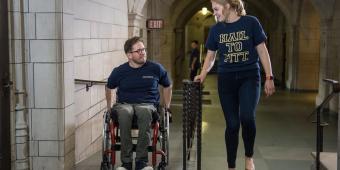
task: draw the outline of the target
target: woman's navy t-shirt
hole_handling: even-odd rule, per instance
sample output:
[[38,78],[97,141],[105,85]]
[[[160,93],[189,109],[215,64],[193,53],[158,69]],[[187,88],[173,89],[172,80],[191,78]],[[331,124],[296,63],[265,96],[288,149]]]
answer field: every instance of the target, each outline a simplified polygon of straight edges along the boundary
[[158,86],[158,83],[164,87],[169,87],[171,84],[166,71],[160,64],[149,61],[147,61],[142,67],[138,68],[134,68],[130,67],[128,63],[125,63],[113,69],[111,74],[108,79],[107,87],[111,89],[117,88],[117,102],[124,103],[152,103],[158,105],[160,97]]
[[256,17],[247,15],[248,16],[241,16],[240,19],[232,23],[220,22],[211,27],[208,38],[206,44],[206,48],[212,51],[218,51],[217,53],[219,58],[218,73],[232,72],[239,71],[255,69],[259,69],[259,57],[255,47],[266,40],[267,38],[261,25]]

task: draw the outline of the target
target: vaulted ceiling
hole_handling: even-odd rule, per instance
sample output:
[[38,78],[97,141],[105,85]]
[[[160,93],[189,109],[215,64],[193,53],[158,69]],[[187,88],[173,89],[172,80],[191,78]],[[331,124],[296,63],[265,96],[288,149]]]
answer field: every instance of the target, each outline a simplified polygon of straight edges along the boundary
[[[275,22],[275,17],[282,16],[288,24],[295,25],[299,20],[301,10],[304,4],[311,4],[315,9],[318,14],[322,18],[328,18],[333,15],[334,11],[334,7],[332,5],[337,0],[244,0],[246,8],[248,14],[254,15],[258,17],[263,20]],[[135,12],[140,13],[147,3],[155,3],[162,6],[166,6],[170,8],[170,19],[172,24],[176,27],[183,27],[192,16],[204,6],[210,8],[211,8],[211,4],[210,0],[127,0],[128,4],[129,12]]]

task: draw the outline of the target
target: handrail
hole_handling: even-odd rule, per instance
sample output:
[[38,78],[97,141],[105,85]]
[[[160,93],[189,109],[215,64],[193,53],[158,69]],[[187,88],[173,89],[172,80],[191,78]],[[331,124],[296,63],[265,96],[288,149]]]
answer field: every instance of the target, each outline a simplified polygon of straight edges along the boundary
[[323,79],[324,82],[329,83],[332,85],[332,89],[334,93],[339,93],[340,91],[340,85],[339,81],[334,80],[330,79]]
[[321,122],[321,116],[323,109],[336,94],[340,92],[340,85],[339,81],[334,80],[330,79],[323,79],[323,81],[327,83],[332,85],[332,89],[331,93],[326,96],[326,97],[319,106],[316,107],[316,125],[317,123],[316,130],[316,161],[316,170],[320,170],[320,152],[323,152],[323,128],[326,124],[326,126],[329,124]]
[[106,85],[107,83],[107,81],[98,81],[94,80],[78,79],[74,79],[76,85],[77,84],[86,84],[86,91],[88,91],[90,87],[94,86],[92,85],[98,85],[96,84],[101,85]]

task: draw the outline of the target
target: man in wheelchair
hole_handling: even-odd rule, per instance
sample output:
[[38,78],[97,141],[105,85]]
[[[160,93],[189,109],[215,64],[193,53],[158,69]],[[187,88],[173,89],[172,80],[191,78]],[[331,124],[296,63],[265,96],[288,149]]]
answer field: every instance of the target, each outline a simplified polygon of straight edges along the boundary
[[111,98],[112,94],[111,90],[117,88],[116,97],[116,104],[114,104],[114,109],[117,114],[119,124],[121,143],[121,159],[122,165],[116,169],[119,170],[132,170],[133,160],[133,146],[131,134],[132,123],[134,115],[137,119],[137,123],[139,131],[136,149],[135,170],[145,170],[154,169],[148,165],[148,148],[151,138],[151,131],[152,113],[155,112],[160,103],[159,83],[164,88],[162,89],[163,95],[164,107],[169,109],[172,91],[172,86],[166,70],[158,63],[147,60],[146,53],[146,49],[142,40],[138,37],[133,37],[125,41],[124,48],[128,61],[114,69],[108,79],[106,90],[106,98],[108,112],[112,109],[111,105],[112,101]]

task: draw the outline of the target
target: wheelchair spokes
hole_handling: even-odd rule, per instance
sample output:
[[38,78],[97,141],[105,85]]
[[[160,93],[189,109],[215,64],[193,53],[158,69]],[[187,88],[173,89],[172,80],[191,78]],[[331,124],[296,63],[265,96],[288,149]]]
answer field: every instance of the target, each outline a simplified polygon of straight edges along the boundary
[[110,130],[110,116],[108,112],[105,112],[104,115],[103,131],[102,136],[103,134],[102,151],[102,160],[103,160],[101,164],[101,170],[112,170],[112,159],[113,153],[111,150],[112,145],[111,141]]
[[161,127],[160,128],[161,133],[159,139],[161,149],[163,152],[162,156],[161,161],[159,164],[158,169],[161,170],[165,169],[165,168],[169,163],[169,114],[165,109],[165,111],[161,113],[160,120]]

